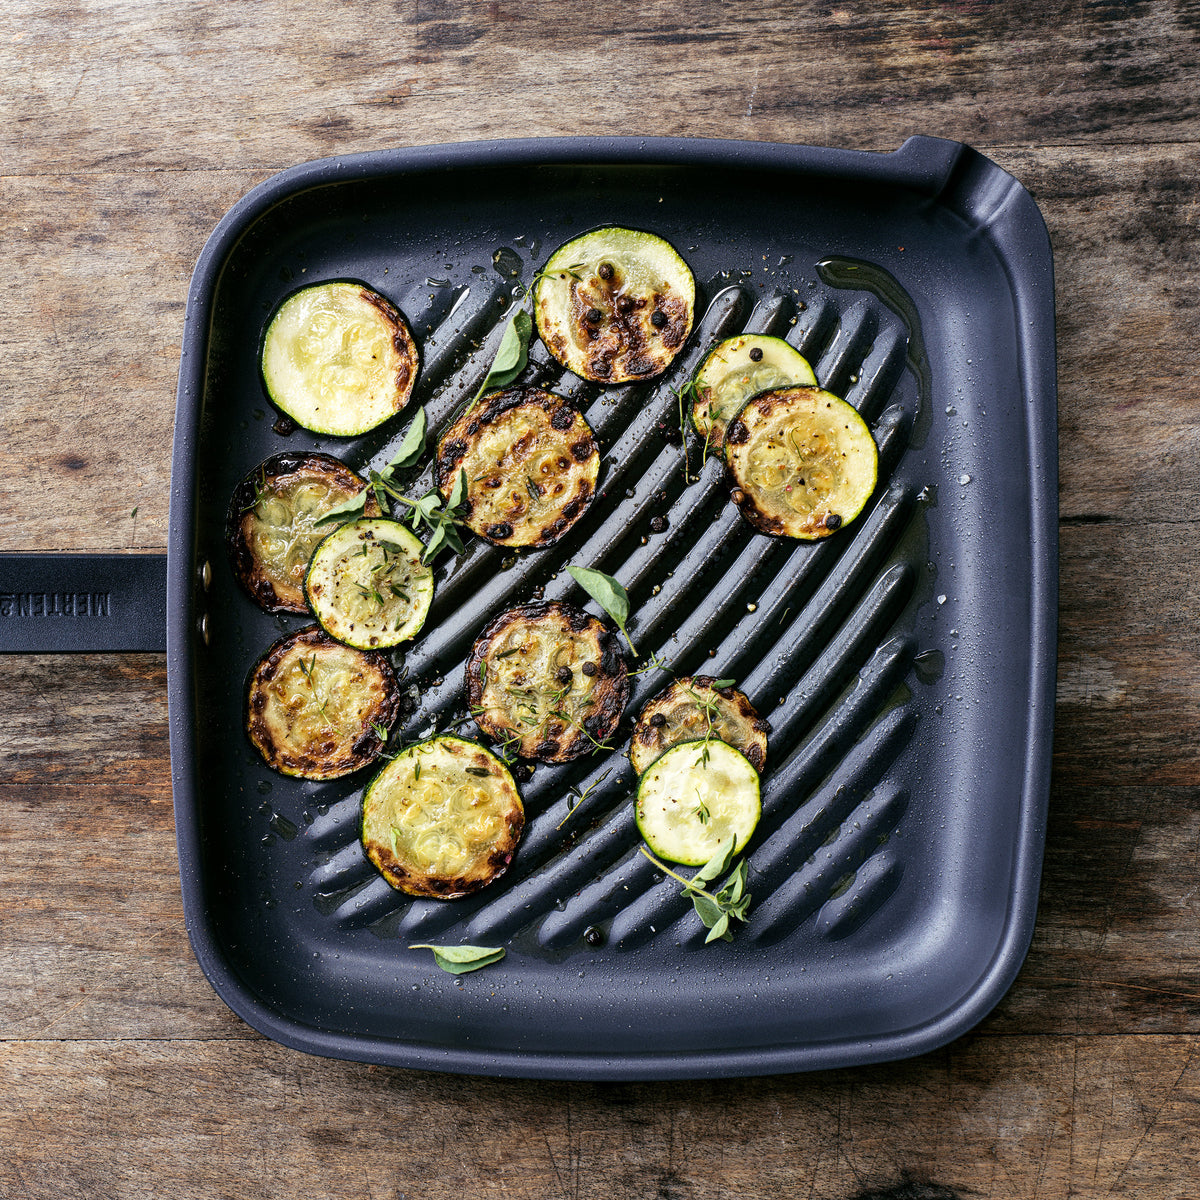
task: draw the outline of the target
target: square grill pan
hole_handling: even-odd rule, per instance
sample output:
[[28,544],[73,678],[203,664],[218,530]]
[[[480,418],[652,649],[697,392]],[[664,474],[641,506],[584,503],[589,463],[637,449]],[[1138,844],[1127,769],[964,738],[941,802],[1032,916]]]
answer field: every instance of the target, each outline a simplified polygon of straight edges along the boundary
[[[1032,933],[1044,835],[1053,715],[1057,549],[1053,279],[1049,239],[1034,201],[1014,178],[962,144],[914,137],[890,155],[725,141],[578,139],[433,146],[324,160],[285,171],[251,192],[222,220],[203,251],[190,289],[179,388],[168,570],[171,742],[180,863],[188,929],[202,969],[231,1008],[268,1037],[309,1052],[400,1066],[493,1075],[606,1080],[748,1075],[847,1066],[923,1053],[966,1031],[997,1002],[1018,972]],[[464,555],[437,557],[435,605],[423,631],[396,659],[409,692],[398,743],[450,728],[478,737],[464,710],[463,664],[476,635],[503,608],[545,596],[595,607],[562,568],[573,561],[616,575],[631,593],[633,641],[683,673],[733,677],[771,724],[762,822],[748,849],[753,910],[733,942],[711,944],[680,890],[639,854],[626,749],[633,715],[670,677],[656,669],[636,676],[615,752],[537,769],[523,788],[528,825],[512,869],[496,884],[461,902],[413,901],[392,890],[366,861],[358,841],[359,803],[371,770],[324,784],[283,778],[265,767],[242,732],[245,681],[254,662],[280,634],[310,622],[261,613],[238,589],[221,543],[226,506],[236,482],[272,452],[320,447],[361,471],[388,462],[418,404],[427,407],[432,440],[483,380],[512,295],[565,239],[601,223],[647,228],[673,242],[698,279],[697,330],[665,379],[601,390],[561,370],[535,340],[526,377],[572,398],[597,433],[603,458],[597,503],[556,547],[518,554],[471,539]],[[742,330],[782,334],[810,359],[822,385],[854,403],[881,446],[880,484],[866,511],[841,534],[812,545],[753,533],[730,503],[722,465],[689,436],[686,468],[676,396],[713,340]],[[259,380],[258,355],[265,318],[294,287],[334,277],[360,278],[399,304],[422,346],[422,375],[407,413],[359,440],[280,432]],[[440,973],[413,943],[506,945],[503,962],[459,979]],[[428,468],[405,483],[413,497],[431,486]]]

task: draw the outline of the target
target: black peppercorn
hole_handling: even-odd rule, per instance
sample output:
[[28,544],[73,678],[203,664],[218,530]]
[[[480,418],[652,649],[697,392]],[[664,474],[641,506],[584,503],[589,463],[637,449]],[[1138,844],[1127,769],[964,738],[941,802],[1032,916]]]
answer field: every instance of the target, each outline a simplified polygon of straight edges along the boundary
[[749,350],[749,358],[754,362],[760,362],[763,358],[763,350],[759,347],[755,346]]
[[601,310],[593,307],[594,308],[589,309],[586,315],[586,320],[591,323],[596,323],[602,320],[603,314]]
[[555,675],[556,681],[560,684],[568,684],[572,682],[573,678],[573,674],[570,668],[564,665],[558,668]]
[[827,529],[834,530],[838,529],[842,524],[842,518],[840,515],[831,513],[826,516],[824,523]]
[[668,316],[660,309],[656,309],[651,315],[651,323],[655,328],[662,329],[668,322]]
[[659,515],[651,519],[650,524],[651,531],[655,533],[663,533],[668,527],[668,521],[666,517]]
[[591,926],[585,930],[583,937],[586,944],[593,948],[602,946],[605,941],[605,937],[604,933],[599,927]]
[[601,279],[610,280],[614,277],[614,269],[611,264],[606,262],[599,265],[597,273]]
[[657,728],[661,728],[666,725],[667,719],[664,714],[660,712],[652,715],[649,722],[652,727]]
[[581,669],[582,673],[586,676],[591,677],[595,675],[597,671],[597,668],[595,663],[588,661],[582,664]]

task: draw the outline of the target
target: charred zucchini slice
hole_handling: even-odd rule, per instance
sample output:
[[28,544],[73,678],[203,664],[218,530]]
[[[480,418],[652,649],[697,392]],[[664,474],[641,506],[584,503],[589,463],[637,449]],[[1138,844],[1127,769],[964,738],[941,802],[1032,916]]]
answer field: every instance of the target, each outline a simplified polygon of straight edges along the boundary
[[264,336],[261,365],[264,382],[272,402],[301,426],[314,432],[349,437],[371,430],[405,406],[415,385],[419,362],[418,349],[403,316],[391,302],[363,284],[350,280],[319,283],[291,294],[275,311]]
[[553,253],[540,274],[534,294],[534,315],[539,335],[556,360],[578,375],[605,385],[653,377],[663,372],[682,348],[692,328],[695,300],[695,281],[686,263],[668,242],[648,232],[613,226],[589,232],[567,242]]
[[269,648],[252,671],[248,685],[246,728],[251,741],[271,767],[285,775],[321,780],[340,777],[368,765],[381,751],[400,709],[401,695],[394,672],[385,654],[362,652],[331,639],[314,625],[280,639]]
[[511,609],[492,621],[475,644],[466,667],[468,706],[483,733],[522,756],[548,762],[565,762],[601,745],[615,731],[628,698],[628,676],[617,635],[597,618],[562,602],[537,602]]
[[513,546],[551,546],[584,514],[595,494],[600,458],[594,434],[582,416],[566,400],[540,389],[514,389],[490,393],[453,423],[439,442],[435,471],[436,484],[446,497],[463,469],[468,482],[463,515],[471,530],[498,544]]
[[725,443],[726,462],[735,483],[731,498],[749,522],[761,531],[810,541],[825,537],[855,519],[873,493],[877,480],[878,452],[870,431],[853,406],[821,388],[795,387],[764,392],[751,399],[728,426]]
[[[329,532],[329,524],[319,526],[315,523],[332,508],[359,494],[367,486],[365,481],[334,457],[316,452],[284,452],[267,459],[235,487],[227,515],[226,538],[232,568],[242,587],[259,606],[270,612],[305,612],[304,577],[314,549]],[[380,511],[374,495],[368,491],[365,510],[368,516],[378,516]]]
[[783,339],[760,334],[744,334],[729,338],[717,344],[706,357],[694,379],[693,425],[712,447],[719,448],[723,445],[727,424],[751,397],[759,392],[791,385],[817,386],[817,379],[808,361],[793,347]]
[[703,675],[679,678],[648,702],[639,713],[631,741],[630,760],[639,776],[669,748],[684,741],[716,738],[739,749],[760,773],[766,761],[768,723],[761,719],[744,693],[731,686],[713,687],[719,680]]
[[665,752],[641,777],[635,805],[637,827],[651,850],[662,859],[684,865],[701,866],[708,862],[732,835],[736,838],[733,853],[739,853],[749,840],[761,816],[760,779],[752,763],[735,748],[715,739],[679,743]]
[[422,562],[423,543],[400,523],[386,518],[363,518],[343,524],[325,538],[314,551],[305,582],[305,593],[310,608],[327,633],[338,640],[361,649],[389,648],[413,637],[423,625],[432,602],[434,586],[432,569]]
[[451,899],[471,894],[497,879],[510,865],[522,832],[525,817],[521,799],[511,774],[497,757],[475,743],[451,736],[442,736],[410,746],[395,756],[367,788],[363,801],[361,835],[366,855],[393,887],[412,895]]

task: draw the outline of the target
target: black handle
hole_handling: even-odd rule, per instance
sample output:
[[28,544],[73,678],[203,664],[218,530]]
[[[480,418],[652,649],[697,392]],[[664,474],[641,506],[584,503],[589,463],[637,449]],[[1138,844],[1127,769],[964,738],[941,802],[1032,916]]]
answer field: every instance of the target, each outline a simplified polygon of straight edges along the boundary
[[0,553],[0,653],[166,651],[166,611],[167,559],[165,555]]

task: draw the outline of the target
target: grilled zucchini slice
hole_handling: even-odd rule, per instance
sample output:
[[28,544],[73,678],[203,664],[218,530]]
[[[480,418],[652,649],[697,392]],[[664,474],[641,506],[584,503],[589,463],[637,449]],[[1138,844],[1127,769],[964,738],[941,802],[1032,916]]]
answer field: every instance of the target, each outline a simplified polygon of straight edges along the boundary
[[584,514],[595,494],[600,458],[594,434],[584,419],[565,399],[534,387],[491,392],[450,426],[439,443],[434,478],[443,495],[448,497],[462,469],[468,481],[463,514],[468,527],[490,541],[507,546],[550,546]]
[[693,425],[710,446],[718,449],[723,445],[726,426],[751,396],[763,391],[790,385],[817,386],[817,379],[809,363],[794,347],[780,338],[759,334],[743,334],[723,340],[709,352],[694,379],[692,418]]
[[613,226],[595,230],[570,240],[553,253],[540,274],[534,294],[534,315],[539,335],[558,362],[584,378],[606,385],[659,376],[680,352],[692,328],[695,302],[695,281],[686,263],[668,242],[648,232]]
[[246,727],[250,739],[269,766],[283,774],[316,780],[335,779],[368,765],[382,750],[388,731],[399,714],[402,697],[394,671],[385,654],[363,652],[333,640],[314,625],[280,639],[270,647],[251,672],[247,694]]
[[736,838],[733,853],[739,853],[749,840],[761,816],[760,779],[752,763],[738,749],[716,739],[680,743],[669,749],[642,774],[634,807],[638,828],[651,850],[662,859],[684,865],[701,866],[708,862],[732,835]]
[[744,693],[731,686],[713,687],[719,681],[710,676],[680,677],[648,702],[639,713],[631,741],[630,760],[639,776],[670,747],[685,741],[716,738],[739,749],[759,772],[763,770],[766,758],[768,723],[762,720]]
[[361,649],[389,648],[416,635],[428,615],[434,591],[433,570],[421,561],[424,544],[400,523],[386,518],[363,518],[341,525],[316,547],[305,580],[305,594],[310,608],[325,631],[338,640]]
[[762,532],[812,541],[829,535],[857,517],[876,488],[879,454],[869,429],[853,407],[831,393],[815,387],[793,387],[764,392],[751,399],[728,426],[725,443],[726,463],[735,483],[731,497],[746,519]]
[[369,785],[363,799],[361,835],[366,855],[393,887],[410,895],[452,899],[475,892],[501,876],[512,861],[524,824],[523,804],[511,774],[497,757],[473,742],[450,736],[442,736],[410,746],[396,755]]
[[405,407],[417,379],[419,359],[416,343],[401,313],[390,301],[360,282],[331,281],[304,288],[285,299],[271,319],[264,336],[261,364],[264,383],[272,402],[301,426],[314,432],[349,438],[372,429]]
[[[314,548],[329,533],[329,526],[315,524],[327,511],[361,493],[367,483],[335,457],[315,452],[284,452],[268,458],[238,484],[231,499],[226,522],[226,542],[233,571],[244,590],[259,606],[269,612],[305,612],[304,577]],[[381,512],[372,492],[367,492],[365,515],[376,516]]]
[[475,644],[466,667],[468,703],[477,725],[485,734],[521,756],[548,762],[565,762],[601,745],[615,731],[628,698],[628,676],[617,635],[605,624],[581,610],[560,602],[537,602],[510,609],[492,621]]

